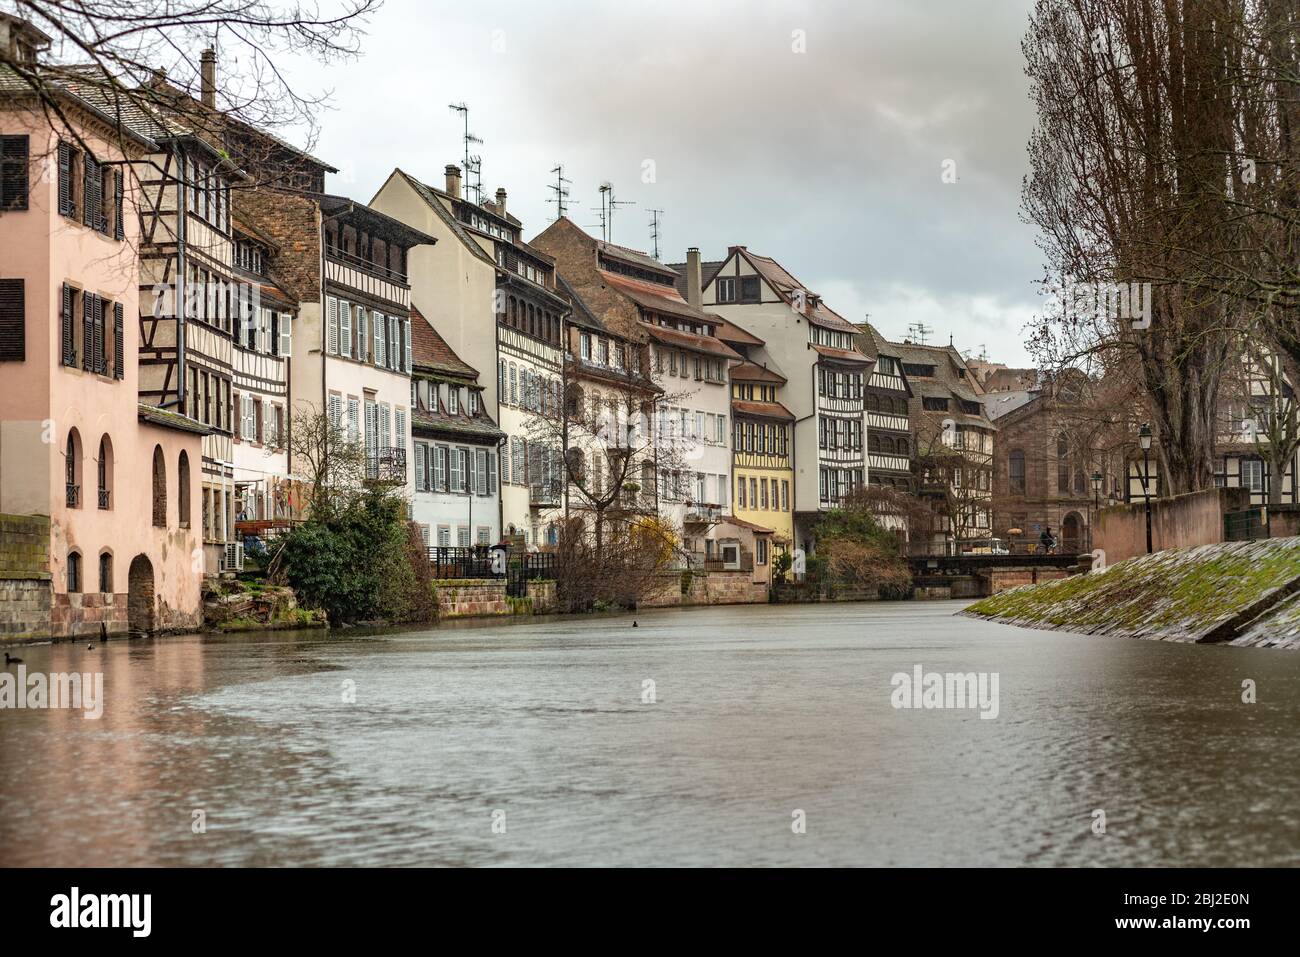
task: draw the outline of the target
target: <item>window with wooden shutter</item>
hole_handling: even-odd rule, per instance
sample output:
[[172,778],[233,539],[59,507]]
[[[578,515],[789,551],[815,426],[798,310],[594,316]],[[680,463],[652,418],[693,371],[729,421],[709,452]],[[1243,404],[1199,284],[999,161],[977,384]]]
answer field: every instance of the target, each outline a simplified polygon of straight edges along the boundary
[[82,296],[82,356],[81,366],[83,370],[90,371],[95,369],[94,350],[95,337],[94,324],[95,309],[94,304],[96,298],[94,294],[83,291]]
[[361,361],[367,361],[370,350],[368,335],[367,313],[365,308],[359,305],[357,309],[356,322],[357,358]]
[[405,360],[405,373],[410,374],[412,370],[411,339],[411,321],[407,318],[404,322],[404,340],[405,346],[404,350]]
[[434,457],[434,490],[439,491],[445,491],[447,482],[446,455],[446,446],[436,446],[431,449]]
[[88,153],[83,158],[83,223],[98,231],[104,230],[102,178],[101,167],[96,159]]
[[29,137],[25,135],[0,137],[0,209],[11,210],[26,210],[28,206],[29,178]]
[[124,219],[125,215],[124,202],[124,177],[120,170],[115,173],[114,180],[114,207],[115,211],[114,238],[118,240],[124,239]]
[[486,494],[491,495],[495,493],[497,488],[497,453],[488,450],[487,455],[487,465]]
[[345,357],[352,357],[352,316],[350,303],[340,300],[338,307],[340,324],[339,345],[339,354]]
[[291,313],[279,313],[279,355],[285,358],[290,358],[292,351],[291,324]]
[[378,366],[386,365],[385,354],[385,320],[383,314],[376,311],[373,315],[374,339],[374,350],[373,361]]
[[75,215],[72,196],[72,164],[71,160],[72,148],[68,143],[60,142],[58,146],[58,208],[61,215],[70,217]]
[[415,486],[417,491],[424,491],[426,487],[425,460],[425,444],[417,442],[414,447],[415,459]]
[[75,290],[65,282],[62,288],[62,298],[60,314],[61,323],[62,365],[67,366],[76,366],[75,348],[74,317],[73,319]]
[[20,278],[0,279],[0,361],[25,361],[25,293],[24,280]]
[[115,378],[120,380],[124,378],[124,318],[123,305],[119,303],[113,303],[113,345],[114,367],[113,374]]
[[327,339],[326,348],[328,354],[338,354],[338,300],[332,297],[327,297]]

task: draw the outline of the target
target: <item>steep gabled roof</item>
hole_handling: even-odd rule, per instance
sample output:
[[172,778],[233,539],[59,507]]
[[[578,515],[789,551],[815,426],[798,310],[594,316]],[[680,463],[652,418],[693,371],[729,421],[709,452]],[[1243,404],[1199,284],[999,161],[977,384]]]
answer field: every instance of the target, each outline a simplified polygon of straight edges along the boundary
[[677,274],[672,268],[660,262],[642,251],[600,240],[596,240],[596,248],[602,254],[622,261],[629,264],[676,280]]
[[751,361],[747,361],[734,366],[730,370],[731,378],[736,381],[753,382],[761,382],[782,385],[788,381],[784,376],[764,366],[759,365]]
[[846,320],[824,303],[819,295],[810,290],[774,259],[752,253],[744,246],[735,246],[728,252],[742,256],[779,296],[793,309],[797,309],[796,296],[802,291],[804,300],[801,313],[808,321],[827,329],[854,334],[859,331],[857,327]]
[[[727,260],[701,261],[701,287],[706,287],[718,273]],[[669,268],[679,274],[675,284],[679,294],[684,298],[689,298],[686,273],[687,262],[669,264]]]
[[[389,178],[400,177],[426,203],[448,228],[473,255],[496,269],[500,268],[479,242],[472,237],[440,197],[445,197],[449,202],[454,200],[450,195],[419,180],[399,168],[395,168]],[[378,192],[382,192],[382,185]]]
[[673,328],[642,322],[642,326],[650,337],[664,344],[714,355],[727,359],[741,360],[741,356],[726,344],[711,336],[704,336],[686,332]]
[[474,382],[478,381],[478,372],[456,354],[427,319],[412,305],[412,360],[413,368],[426,369],[433,372]]

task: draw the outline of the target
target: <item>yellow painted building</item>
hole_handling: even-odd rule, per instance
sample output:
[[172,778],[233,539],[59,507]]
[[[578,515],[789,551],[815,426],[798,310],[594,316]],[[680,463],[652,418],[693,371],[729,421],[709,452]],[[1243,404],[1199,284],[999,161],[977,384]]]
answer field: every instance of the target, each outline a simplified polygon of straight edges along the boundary
[[787,380],[773,371],[749,361],[731,368],[733,439],[733,510],[738,517],[773,530],[772,547],[778,551],[789,549],[793,541],[794,474],[791,465],[791,432],[795,416],[780,402],[779,391]]

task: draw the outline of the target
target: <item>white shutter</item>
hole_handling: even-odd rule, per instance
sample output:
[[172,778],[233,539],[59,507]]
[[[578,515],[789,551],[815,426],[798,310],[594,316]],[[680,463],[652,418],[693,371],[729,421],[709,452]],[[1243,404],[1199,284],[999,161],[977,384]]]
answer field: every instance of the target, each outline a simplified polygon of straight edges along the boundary
[[379,412],[380,420],[380,447],[386,449],[391,447],[391,411],[389,405],[385,403],[381,403]]
[[415,447],[415,487],[417,491],[424,491],[426,487],[425,462],[425,444],[416,442]]
[[412,333],[411,320],[408,318],[404,320],[404,338],[405,372],[409,375],[412,370]]
[[340,426],[342,410],[342,400],[340,396],[336,395],[330,395],[328,402],[328,408],[329,420],[332,426],[336,427]]
[[406,411],[402,409],[395,409],[395,431],[396,447],[406,449]]
[[374,363],[378,366],[386,366],[385,335],[385,317],[377,311],[373,313],[374,339],[375,348]]
[[446,484],[446,470],[445,447],[440,446],[436,446],[431,449],[434,456],[434,484],[435,490],[440,491],[445,490]]
[[333,297],[327,297],[327,335],[326,348],[328,354],[337,354],[338,348],[338,300]]
[[291,313],[285,312],[280,314],[279,327],[279,335],[280,339],[279,348],[281,357],[287,358],[291,358],[292,345],[291,330],[290,326],[291,320]]
[[349,441],[354,444],[359,443],[361,438],[360,429],[360,425],[359,400],[354,397],[348,397],[347,422],[347,436]]
[[462,463],[459,449],[449,449],[450,463],[450,473],[451,491],[456,492],[462,491],[463,484],[462,477]]
[[358,305],[356,318],[357,334],[357,358],[362,361],[366,361],[370,346],[368,338],[367,310],[362,306]]
[[341,356],[352,357],[352,332],[351,305],[345,301],[340,300],[338,304],[340,329],[339,338],[339,350]]
[[497,456],[495,452],[487,451],[487,480],[486,494],[491,495],[495,493],[497,488]]

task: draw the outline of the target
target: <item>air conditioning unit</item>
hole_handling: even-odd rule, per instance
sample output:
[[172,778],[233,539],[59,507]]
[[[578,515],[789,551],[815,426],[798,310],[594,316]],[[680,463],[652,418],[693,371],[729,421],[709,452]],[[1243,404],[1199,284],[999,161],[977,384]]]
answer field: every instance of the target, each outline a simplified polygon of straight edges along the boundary
[[242,543],[230,542],[225,545],[221,571],[242,571],[244,567],[244,547]]

